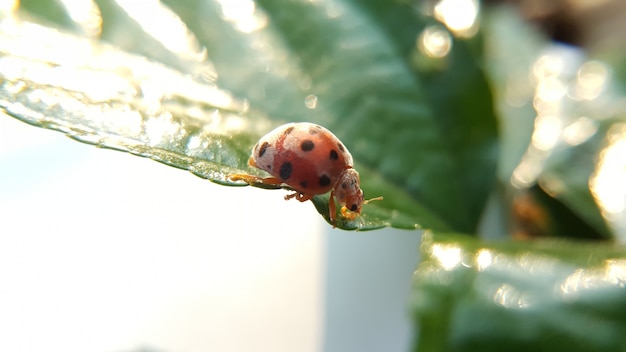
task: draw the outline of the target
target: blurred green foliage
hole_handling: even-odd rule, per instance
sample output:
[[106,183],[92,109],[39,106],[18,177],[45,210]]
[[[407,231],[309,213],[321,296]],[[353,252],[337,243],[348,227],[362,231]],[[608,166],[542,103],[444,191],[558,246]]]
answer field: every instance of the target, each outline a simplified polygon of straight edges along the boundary
[[626,327],[626,296],[624,292],[624,270],[626,249],[603,244],[558,241],[515,243],[505,242],[484,244],[466,236],[427,233],[424,237],[421,251],[424,259],[414,274],[414,287],[411,303],[415,319],[422,325],[414,349],[420,351],[623,351],[626,347],[623,337]]

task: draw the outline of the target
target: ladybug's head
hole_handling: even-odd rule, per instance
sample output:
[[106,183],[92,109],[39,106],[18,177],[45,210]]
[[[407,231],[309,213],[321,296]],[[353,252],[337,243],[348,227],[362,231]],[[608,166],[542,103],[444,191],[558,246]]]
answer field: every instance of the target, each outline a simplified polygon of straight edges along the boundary
[[361,211],[362,206],[364,203],[363,192],[360,187],[360,180],[358,172],[353,167],[345,170],[334,186],[334,193],[338,202],[342,207],[342,214],[347,210],[355,214],[355,218]]

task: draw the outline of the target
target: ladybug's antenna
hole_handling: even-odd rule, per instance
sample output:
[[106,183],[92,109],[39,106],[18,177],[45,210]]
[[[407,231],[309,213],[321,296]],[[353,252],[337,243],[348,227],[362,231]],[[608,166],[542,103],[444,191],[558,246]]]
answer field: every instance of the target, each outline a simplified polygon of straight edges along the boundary
[[366,204],[373,201],[378,201],[383,200],[383,197],[381,196],[373,198],[372,198],[364,201],[363,204]]

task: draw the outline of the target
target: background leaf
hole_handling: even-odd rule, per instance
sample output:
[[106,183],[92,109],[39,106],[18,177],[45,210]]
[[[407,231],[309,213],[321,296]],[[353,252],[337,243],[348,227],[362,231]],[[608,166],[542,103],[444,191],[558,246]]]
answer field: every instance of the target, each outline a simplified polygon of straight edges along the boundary
[[[490,71],[503,130],[503,151],[499,173],[503,187],[503,204],[512,211],[512,221],[502,229],[503,237],[517,236],[519,230],[525,236],[623,240],[624,211],[616,204],[624,204],[623,158],[616,158],[623,145],[623,92],[606,64],[593,59],[593,54],[574,47],[550,42],[524,22],[509,8],[493,8],[488,11],[484,31],[488,48],[485,59]],[[623,335],[626,324],[623,318],[626,307],[624,287],[625,250],[622,245],[539,239],[521,242],[475,240],[458,234],[432,232],[424,235],[421,248],[422,260],[413,277],[414,288],[411,305],[419,336],[414,345],[415,351],[523,351],[534,350],[607,351],[624,350]],[[598,79],[586,84],[584,78],[591,67]]]
[[[517,14],[509,8],[494,8],[487,12],[485,26],[488,67],[495,89],[503,133],[502,143],[504,152],[500,161],[499,178],[507,189],[505,197],[513,198],[513,217],[525,217],[515,210],[529,205],[545,215],[543,236],[556,236],[601,239],[615,236],[615,229],[611,230],[607,224],[608,217],[603,211],[602,197],[594,189],[594,179],[600,169],[603,151],[606,147],[612,126],[622,121],[625,113],[619,98],[620,92],[609,67],[593,58],[593,54],[576,47],[558,43],[551,43],[535,29],[520,20]],[[581,224],[578,228],[566,224]],[[597,79],[589,81],[592,76]]]
[[415,272],[412,305],[414,319],[421,327],[419,340],[414,347],[419,351],[500,351],[504,348],[514,351],[545,351],[566,349],[573,351],[616,351],[625,349],[622,337],[626,323],[626,298],[624,286],[624,260],[626,248],[607,245],[591,245],[587,243],[547,242],[487,243],[460,235],[428,233],[423,236],[421,251],[424,259]]

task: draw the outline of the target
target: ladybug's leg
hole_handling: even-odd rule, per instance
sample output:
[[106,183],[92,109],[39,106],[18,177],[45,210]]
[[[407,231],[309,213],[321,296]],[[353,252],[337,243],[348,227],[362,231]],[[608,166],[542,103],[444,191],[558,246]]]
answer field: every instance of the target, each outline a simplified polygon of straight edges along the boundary
[[245,174],[232,174],[227,176],[231,181],[243,181],[249,184],[260,184],[275,185],[279,185],[283,182],[274,177],[264,177],[266,178]]
[[297,193],[296,198],[298,201],[303,202],[311,199],[313,196],[314,195],[310,194]]
[[335,190],[331,191],[329,201],[329,217],[330,221],[334,228],[335,227],[336,227],[335,219],[336,211],[336,206],[334,198],[334,191]]
[[294,198],[296,198],[298,201],[303,202],[308,200],[312,198],[313,195],[311,194],[302,193],[298,192],[295,192],[295,193],[287,195],[284,197],[286,201],[287,200]]

